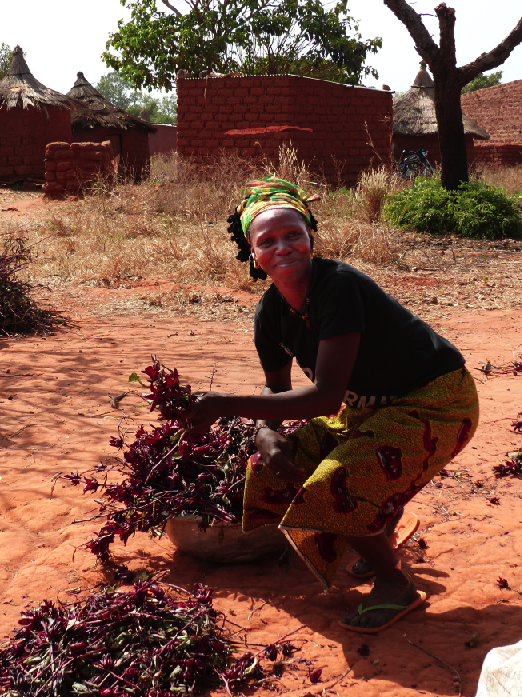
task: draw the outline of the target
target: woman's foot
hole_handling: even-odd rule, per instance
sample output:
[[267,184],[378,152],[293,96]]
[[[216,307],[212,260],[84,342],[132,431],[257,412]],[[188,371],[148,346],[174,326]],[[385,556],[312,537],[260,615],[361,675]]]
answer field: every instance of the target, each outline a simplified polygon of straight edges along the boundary
[[[347,572],[354,577],[360,579],[369,578],[375,575],[375,572],[371,564],[365,559],[362,556],[351,568],[347,568]],[[397,512],[395,516],[390,520],[385,529],[386,535],[389,539],[393,535],[398,524],[404,512],[404,508],[402,506]]]
[[[424,601],[425,594],[417,592],[413,580],[407,574],[396,568],[392,573],[386,576],[376,576],[374,587],[356,612],[349,615],[340,623],[343,627],[357,631],[377,631],[388,625]],[[378,607],[384,605],[392,605],[394,608]]]

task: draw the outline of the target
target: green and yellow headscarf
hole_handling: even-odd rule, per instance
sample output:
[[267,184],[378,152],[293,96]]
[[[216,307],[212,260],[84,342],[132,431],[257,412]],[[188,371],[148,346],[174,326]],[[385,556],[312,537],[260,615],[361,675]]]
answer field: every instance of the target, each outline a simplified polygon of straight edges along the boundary
[[306,203],[319,199],[317,195],[311,196],[303,189],[296,185],[289,182],[272,176],[261,180],[254,180],[248,183],[243,195],[244,199],[237,209],[240,216],[242,229],[245,236],[252,221],[261,213],[268,210],[280,208],[287,208],[294,209],[303,215],[309,225],[311,225],[311,215]]

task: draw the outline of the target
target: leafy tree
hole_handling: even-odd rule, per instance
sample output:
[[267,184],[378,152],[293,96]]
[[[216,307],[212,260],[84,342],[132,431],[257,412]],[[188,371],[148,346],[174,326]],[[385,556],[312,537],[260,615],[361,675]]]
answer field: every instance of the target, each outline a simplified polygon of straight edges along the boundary
[[137,93],[129,83],[115,71],[112,71],[101,77],[95,88],[108,100],[108,101],[122,109],[126,110],[136,101]]
[[174,95],[165,96],[159,99],[153,97],[149,95],[144,95],[127,109],[128,113],[138,116],[143,108],[146,109],[149,119],[152,123],[177,124],[177,101]]
[[342,83],[357,84],[363,75],[378,76],[375,70],[365,65],[367,54],[376,52],[382,45],[381,39],[363,40],[356,22],[347,13],[347,0],[339,0],[329,9],[324,8],[320,0],[185,0],[188,9],[184,14],[167,0],[160,0],[167,10],[158,10],[157,0],[119,0],[131,10],[131,21],[120,20],[117,33],[111,34],[103,57],[107,65],[115,69],[133,85],[172,89],[177,71],[183,68],[196,77],[203,68],[223,73],[234,72],[261,74],[296,72],[300,74],[324,74]]
[[177,119],[176,113],[177,101],[175,95],[170,95],[160,98],[156,98],[133,88],[131,84],[116,72],[112,71],[100,78],[96,88],[108,101],[135,116],[139,116],[141,110],[145,108],[152,123],[176,123]]
[[502,77],[502,71],[498,71],[487,75],[481,72],[470,82],[462,88],[462,94],[479,90],[500,84]]
[[2,42],[0,46],[0,81],[5,75],[10,65],[12,57],[12,52],[10,46]]
[[441,177],[443,187],[448,190],[456,190],[461,182],[469,181],[464,130],[462,121],[461,94],[462,89],[482,72],[491,70],[504,63],[512,51],[522,40],[522,18],[508,36],[489,52],[481,54],[478,58],[464,66],[457,68],[454,30],[455,20],[455,10],[441,3],[435,9],[439,24],[440,40],[437,45],[423,23],[421,15],[414,11],[405,0],[384,0],[385,4],[407,28],[415,43],[416,50],[429,66],[433,75],[434,87],[435,110],[437,119],[442,168]]

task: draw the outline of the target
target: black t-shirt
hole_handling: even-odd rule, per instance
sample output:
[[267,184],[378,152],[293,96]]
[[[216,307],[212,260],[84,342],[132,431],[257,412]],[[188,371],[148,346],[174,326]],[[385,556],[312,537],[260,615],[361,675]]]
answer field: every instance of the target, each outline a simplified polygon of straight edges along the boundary
[[358,353],[344,400],[349,406],[360,407],[381,405],[464,365],[465,360],[456,348],[387,294],[369,277],[347,264],[317,257],[312,263],[317,267],[313,270],[309,298],[309,329],[303,319],[290,311],[290,307],[273,284],[258,302],[255,315],[255,344],[263,369],[268,372],[275,372],[283,368],[293,356],[310,380],[314,380],[319,341],[351,332],[362,333]]

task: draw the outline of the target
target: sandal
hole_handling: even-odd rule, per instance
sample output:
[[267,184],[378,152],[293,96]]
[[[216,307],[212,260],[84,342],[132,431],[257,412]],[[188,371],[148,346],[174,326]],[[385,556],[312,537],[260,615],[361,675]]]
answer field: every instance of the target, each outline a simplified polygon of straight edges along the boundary
[[388,609],[397,611],[393,618],[386,623],[378,627],[369,628],[350,625],[346,622],[347,618],[343,621],[339,620],[338,624],[344,628],[357,633],[372,634],[387,628],[392,625],[404,616],[425,602],[427,596],[425,592],[421,591],[417,591],[417,597],[412,603],[406,606],[391,604],[382,604],[373,606],[363,609],[361,603],[357,611],[359,616],[369,611],[383,609]]

